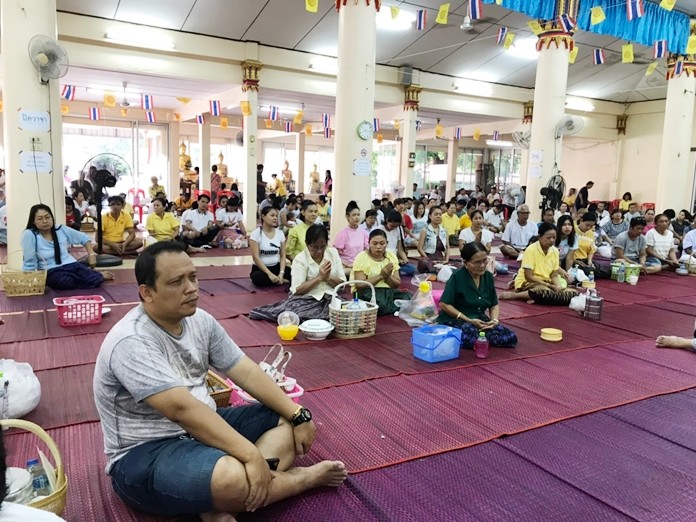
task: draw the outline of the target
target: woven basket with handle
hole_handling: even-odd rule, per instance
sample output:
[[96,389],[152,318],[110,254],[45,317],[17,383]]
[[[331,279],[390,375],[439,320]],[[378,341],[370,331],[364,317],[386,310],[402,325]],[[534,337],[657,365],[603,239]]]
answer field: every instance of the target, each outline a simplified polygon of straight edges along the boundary
[[17,419],[4,419],[0,421],[1,428],[17,428],[34,434],[46,444],[54,460],[56,473],[55,490],[49,495],[44,498],[32,501],[29,506],[59,515],[63,512],[66,504],[68,483],[60,453],[54,441],[43,428],[31,422]]
[[[333,289],[331,306],[329,308],[330,323],[334,326],[333,335],[339,338],[349,339],[369,337],[375,335],[378,310],[376,299],[375,289],[373,285],[367,281],[362,280],[346,281],[338,285]],[[370,302],[363,302],[366,308],[357,310],[341,308],[341,302],[338,296],[339,291],[348,285],[362,285],[360,284],[369,286],[371,290],[371,298]]]
[[46,284],[47,270],[42,270],[26,271],[11,269],[7,266],[6,262],[9,254],[0,263],[0,273],[5,292],[8,297],[43,295],[45,291]]

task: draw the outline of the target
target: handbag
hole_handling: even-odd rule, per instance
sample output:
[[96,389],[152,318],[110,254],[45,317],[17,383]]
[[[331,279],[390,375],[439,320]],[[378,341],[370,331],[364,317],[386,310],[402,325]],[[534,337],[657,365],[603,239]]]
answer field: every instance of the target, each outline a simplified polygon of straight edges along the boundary
[[21,418],[36,408],[41,398],[41,385],[30,364],[26,363],[19,363],[11,359],[0,359],[0,417],[4,419],[12,418],[17,419]]

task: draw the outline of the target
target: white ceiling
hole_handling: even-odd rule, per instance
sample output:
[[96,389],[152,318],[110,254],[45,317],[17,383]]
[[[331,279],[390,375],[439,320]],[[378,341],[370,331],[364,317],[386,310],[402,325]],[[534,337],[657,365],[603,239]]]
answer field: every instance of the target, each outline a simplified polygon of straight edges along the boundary
[[[333,1],[320,0],[318,14],[306,13],[302,0],[57,0],[57,8],[61,11],[243,41],[256,41],[268,45],[326,55],[336,56],[338,15]],[[503,25],[516,34],[516,42],[532,37],[526,16],[495,5],[483,4],[484,20],[474,21],[474,30],[465,33],[459,27],[467,10],[468,1],[451,1],[449,20],[447,26],[433,23],[442,0],[418,0],[414,2],[391,0],[382,4],[382,9],[388,11],[391,5],[413,13],[418,9],[428,9],[426,30],[389,31],[377,29],[377,62],[384,65],[409,66],[430,72],[533,89],[537,61],[514,57],[494,42],[498,29]],[[620,64],[620,53],[623,40],[579,31],[575,38],[580,47],[576,62],[569,67],[568,94],[625,103],[665,98],[664,65],[648,78],[644,73],[648,61],[652,59],[652,49],[636,44],[636,64]],[[135,95],[139,89],[163,97],[160,106],[176,107],[175,96],[207,99],[214,93],[229,89],[230,85],[202,82],[160,80],[121,73],[97,71],[73,67],[64,83],[82,84],[104,82],[108,90],[118,92],[122,81],[128,81]],[[304,94],[302,101],[308,106],[321,106],[333,110],[333,100]],[[605,48],[608,63],[596,67],[592,62],[593,47]],[[696,0],[679,0],[677,8],[696,17]],[[281,93],[262,90],[260,103],[280,103]],[[447,119],[447,114],[437,114],[432,116]],[[458,114],[457,124],[466,124]]]

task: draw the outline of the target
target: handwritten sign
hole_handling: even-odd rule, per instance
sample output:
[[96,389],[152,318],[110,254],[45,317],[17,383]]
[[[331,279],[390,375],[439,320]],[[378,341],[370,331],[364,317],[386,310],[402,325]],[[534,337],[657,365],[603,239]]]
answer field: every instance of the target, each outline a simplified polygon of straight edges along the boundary
[[48,132],[50,129],[50,116],[48,112],[44,111],[36,111],[20,110],[18,113],[19,122],[18,123],[20,130],[35,132]]
[[52,171],[52,156],[50,152],[28,151],[19,151],[20,161],[20,171],[25,174],[39,173],[40,174],[50,174]]

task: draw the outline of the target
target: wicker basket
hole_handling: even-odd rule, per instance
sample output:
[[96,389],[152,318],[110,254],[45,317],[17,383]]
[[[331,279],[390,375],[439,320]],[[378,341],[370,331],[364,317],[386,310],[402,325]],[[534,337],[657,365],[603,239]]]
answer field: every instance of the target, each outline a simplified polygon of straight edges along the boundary
[[32,433],[42,440],[48,448],[52,456],[55,463],[56,473],[56,488],[53,493],[42,499],[33,501],[29,505],[35,508],[51,512],[57,515],[61,515],[66,505],[68,483],[61,456],[55,443],[48,433],[39,426],[29,421],[14,419],[5,419],[0,421],[0,426],[4,428],[17,428]]
[[[375,335],[378,309],[376,302],[375,287],[367,281],[359,281],[355,280],[339,284],[334,289],[332,295],[332,302],[329,309],[330,323],[334,326],[333,335],[338,338],[349,339],[369,337]],[[366,308],[358,310],[354,310],[336,307],[336,305],[340,306],[338,296],[339,291],[348,285],[361,285],[359,284],[367,285],[371,288],[372,296],[370,302],[366,303]]]
[[5,292],[8,297],[43,295],[45,291],[47,272],[46,270],[25,271],[11,269],[5,264],[9,255],[0,262],[0,273]]
[[231,397],[232,389],[226,381],[214,372],[209,370],[207,376],[206,380],[209,390],[209,394],[215,402],[217,407],[225,407],[229,406]]

